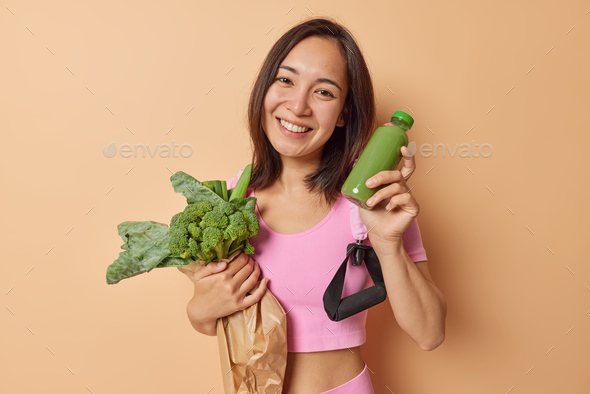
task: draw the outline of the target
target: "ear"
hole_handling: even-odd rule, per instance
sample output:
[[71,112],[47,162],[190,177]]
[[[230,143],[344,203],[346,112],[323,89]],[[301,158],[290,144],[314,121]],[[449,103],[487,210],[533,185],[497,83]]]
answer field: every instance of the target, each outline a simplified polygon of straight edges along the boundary
[[348,112],[348,108],[346,107],[344,107],[337,121],[336,125],[337,127],[341,127],[345,125],[347,118]]

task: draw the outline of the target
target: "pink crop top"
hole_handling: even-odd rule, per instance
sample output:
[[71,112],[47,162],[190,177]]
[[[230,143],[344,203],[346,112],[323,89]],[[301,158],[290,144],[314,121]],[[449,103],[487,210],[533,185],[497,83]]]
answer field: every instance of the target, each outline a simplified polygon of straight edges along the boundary
[[[260,224],[258,235],[250,240],[255,249],[251,257],[258,262],[261,270],[261,277],[269,278],[268,287],[280,303],[287,314],[287,347],[289,352],[313,352],[349,348],[363,344],[366,340],[366,321],[368,309],[338,322],[331,321],[324,310],[323,301],[323,294],[338,268],[345,259],[347,245],[361,239],[367,245],[371,245],[367,236],[367,229],[360,218],[359,208],[340,194],[331,211],[321,222],[304,232],[293,234],[281,234],[270,229],[262,219],[257,205],[256,211]],[[373,285],[364,263],[359,266],[348,265],[344,285],[342,297],[348,296]],[[405,251],[414,262],[427,260],[416,218],[402,236]],[[227,189],[234,188],[243,170],[237,176],[227,182]],[[246,197],[254,196],[253,188],[248,188]]]

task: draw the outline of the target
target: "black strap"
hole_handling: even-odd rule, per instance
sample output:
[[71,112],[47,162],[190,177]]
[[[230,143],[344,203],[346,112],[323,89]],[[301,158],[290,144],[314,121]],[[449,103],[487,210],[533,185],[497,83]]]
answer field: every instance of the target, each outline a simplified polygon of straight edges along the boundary
[[[348,244],[346,257],[328,286],[323,296],[324,308],[330,320],[335,321],[340,321],[380,303],[385,300],[387,294],[384,282],[380,263],[376,254],[371,246],[364,245],[360,239],[355,243]],[[364,259],[367,269],[375,285],[341,299],[345,277],[347,264],[350,256],[354,251],[354,257],[352,265],[360,265]]]

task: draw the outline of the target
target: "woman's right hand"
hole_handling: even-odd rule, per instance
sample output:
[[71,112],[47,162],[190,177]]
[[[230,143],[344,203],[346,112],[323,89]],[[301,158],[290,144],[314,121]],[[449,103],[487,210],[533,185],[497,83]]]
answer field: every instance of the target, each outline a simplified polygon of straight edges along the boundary
[[193,274],[194,294],[187,306],[187,314],[192,325],[197,331],[215,335],[216,320],[220,317],[227,316],[237,311],[242,310],[258,302],[266,292],[268,279],[264,278],[257,289],[251,294],[246,294],[256,285],[260,272],[259,264],[243,251],[229,263],[217,263],[213,262],[201,267]]

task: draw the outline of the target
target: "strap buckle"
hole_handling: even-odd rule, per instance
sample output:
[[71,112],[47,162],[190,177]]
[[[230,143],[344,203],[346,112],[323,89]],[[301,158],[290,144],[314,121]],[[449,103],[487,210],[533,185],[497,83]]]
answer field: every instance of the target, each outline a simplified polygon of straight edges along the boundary
[[[348,244],[347,249],[346,257],[334,276],[327,288],[323,296],[324,308],[330,320],[335,321],[340,321],[378,304],[385,300],[387,294],[384,282],[380,263],[376,254],[371,246],[364,245],[361,238],[355,243]],[[353,254],[352,265],[359,266],[364,261],[367,269],[375,285],[343,298],[341,298],[344,284],[347,264],[351,254]]]

